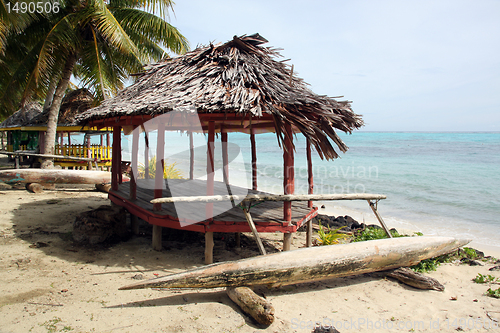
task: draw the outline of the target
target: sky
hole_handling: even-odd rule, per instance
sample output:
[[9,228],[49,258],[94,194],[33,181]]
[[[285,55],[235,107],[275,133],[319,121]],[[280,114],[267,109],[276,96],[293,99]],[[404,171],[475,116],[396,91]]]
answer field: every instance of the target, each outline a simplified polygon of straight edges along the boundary
[[500,0],[399,0],[395,1],[377,0],[324,1],[240,0],[191,0],[187,1],[177,0],[170,21],[189,41],[192,49],[199,45],[229,41],[235,35],[259,33],[270,42],[264,45],[282,48],[283,59],[291,59],[288,63],[294,65],[294,73],[310,84],[310,89],[316,93],[331,96],[344,96],[341,100],[351,100],[353,111],[362,115],[366,125],[362,130],[369,131],[500,131]]

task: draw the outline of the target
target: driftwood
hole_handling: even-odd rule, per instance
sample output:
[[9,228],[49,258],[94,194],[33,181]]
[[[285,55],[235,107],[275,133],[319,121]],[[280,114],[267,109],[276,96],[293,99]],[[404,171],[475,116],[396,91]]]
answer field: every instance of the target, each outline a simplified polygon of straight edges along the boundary
[[103,192],[108,193],[111,188],[111,184],[95,184],[95,188],[100,191]]
[[428,237],[422,236],[375,240],[346,244],[304,248],[229,262],[218,263],[130,285],[120,288],[122,290],[149,288],[205,288],[228,287],[259,285],[284,285],[360,274],[414,265],[423,260],[451,252],[468,243],[470,240],[459,240],[449,237]]
[[258,323],[262,325],[268,326],[272,324],[274,320],[274,308],[271,303],[254,293],[250,288],[246,287],[227,287],[227,293],[231,300],[239,306],[241,310],[250,316]]
[[284,195],[262,194],[252,194],[244,196],[242,195],[223,195],[201,196],[170,197],[153,199],[150,202],[154,204],[157,203],[191,202],[209,202],[232,201],[256,202],[259,201],[308,201],[313,200],[317,201],[328,200],[377,200],[386,199],[386,195],[362,193],[356,193],[354,194],[318,194],[296,195],[290,194]]
[[444,291],[444,286],[440,282],[435,279],[414,271],[406,267],[403,267],[396,269],[386,275],[389,277],[396,279],[405,284],[419,289],[430,290]]
[[[99,184],[111,182],[111,173],[104,171],[71,170],[59,169],[9,169],[7,170],[0,170],[0,181],[7,183],[15,183],[19,182],[24,183],[36,183],[59,184]],[[123,181],[128,181],[129,177],[123,176]]]
[[26,187],[27,190],[33,193],[40,194],[38,193],[43,193],[44,188],[41,184],[35,183],[27,183],[25,187]]

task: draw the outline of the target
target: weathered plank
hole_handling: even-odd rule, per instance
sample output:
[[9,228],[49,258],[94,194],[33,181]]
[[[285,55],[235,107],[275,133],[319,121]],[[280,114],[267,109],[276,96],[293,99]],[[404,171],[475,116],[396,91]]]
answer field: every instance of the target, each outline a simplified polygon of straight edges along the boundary
[[285,195],[263,194],[233,195],[223,195],[201,196],[187,196],[165,197],[151,200],[152,204],[161,203],[190,202],[217,202],[234,200],[235,201],[283,201],[308,201],[315,200],[313,201],[334,200],[377,200],[386,199],[386,195],[362,193],[355,193],[353,194],[315,194],[299,195],[289,194]]

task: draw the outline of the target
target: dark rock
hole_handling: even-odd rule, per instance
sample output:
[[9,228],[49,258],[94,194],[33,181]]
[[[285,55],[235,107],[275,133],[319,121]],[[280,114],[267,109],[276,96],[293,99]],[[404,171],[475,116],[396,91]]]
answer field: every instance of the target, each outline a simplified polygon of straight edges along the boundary
[[317,327],[315,327],[315,329],[311,332],[314,333],[340,333],[336,328],[329,326],[327,327],[321,326]]
[[77,216],[73,224],[73,239],[78,243],[94,245],[108,241],[125,238],[128,234],[126,223],[126,210],[117,206],[104,206],[81,214]]
[[488,270],[491,271],[500,271],[500,266],[495,266],[493,267],[492,267]]
[[321,208],[324,209],[326,208],[325,205],[321,205]]
[[378,225],[374,224],[369,224],[371,225],[367,225],[367,228],[380,229],[382,229],[382,227]]
[[483,265],[479,262],[478,261],[467,258],[462,258],[460,261],[465,264],[468,264],[470,266],[481,266]]
[[137,280],[143,280],[144,278],[145,277],[141,274],[137,274],[133,276],[132,279]]

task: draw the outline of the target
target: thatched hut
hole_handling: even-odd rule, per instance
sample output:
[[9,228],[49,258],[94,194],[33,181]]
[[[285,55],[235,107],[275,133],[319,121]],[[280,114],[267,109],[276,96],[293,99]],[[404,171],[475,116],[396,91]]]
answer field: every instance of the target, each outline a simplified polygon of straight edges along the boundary
[[[62,102],[60,109],[57,128],[57,142],[54,154],[75,157],[91,158],[99,161],[98,166],[103,168],[111,167],[111,145],[109,133],[107,135],[107,143],[104,143],[104,135],[106,135],[106,129],[99,131],[95,128],[80,125],[76,122],[75,117],[89,109],[93,106],[94,98],[87,89],[82,88],[68,92]],[[36,152],[42,152],[49,114],[48,110],[43,111],[40,105],[35,102],[31,102],[0,124],[0,131],[6,131],[11,139],[6,151],[13,152],[18,150]],[[81,168],[86,168],[90,165],[86,162],[57,158],[53,163],[62,167]],[[77,144],[71,142],[71,133],[84,134],[84,144]],[[100,144],[91,145],[90,135],[102,135]],[[17,136],[21,139],[16,140]]]
[[38,132],[23,131],[21,128],[42,112],[42,108],[39,103],[35,102],[28,103],[22,108],[13,114],[0,124],[0,133],[6,133],[7,137],[7,143],[6,147],[1,147],[8,152],[12,152],[21,148],[33,150],[37,148],[38,144]]
[[[108,193],[111,201],[126,208],[133,214],[154,225],[153,246],[161,249],[161,234],[158,227],[182,228],[174,204],[150,204],[150,199],[171,195],[167,188],[147,192],[137,189],[138,177],[132,177],[131,184],[120,184],[120,134],[122,129],[134,133],[132,156],[132,165],[137,165],[137,142],[140,129],[146,122],[177,110],[195,109],[200,123],[199,130],[208,135],[207,156],[207,177],[206,194],[210,196],[218,185],[214,180],[213,145],[216,133],[220,134],[222,143],[228,143],[228,132],[241,132],[250,134],[252,149],[252,190],[257,193],[257,172],[255,134],[274,132],[283,151],[284,167],[284,194],[294,193],[294,134],[303,134],[307,140],[307,149],[309,173],[309,193],[312,193],[311,145],[323,159],[333,159],[339,156],[337,151],[345,152],[347,148],[337,134],[336,129],[349,133],[363,125],[361,117],[353,112],[349,102],[318,95],[309,90],[303,80],[294,75],[293,67],[276,59],[281,56],[276,49],[261,46],[268,41],[256,34],[249,36],[235,37],[230,41],[223,44],[200,47],[184,55],[147,66],[143,72],[138,74],[137,82],[122,91],[114,98],[105,101],[98,107],[90,110],[77,117],[83,125],[114,128],[113,153],[113,177],[112,190]],[[284,233],[284,248],[288,249],[292,234],[303,223],[318,214],[312,203],[290,203],[269,202],[256,208],[253,215],[257,230],[264,232],[280,231]],[[246,232],[251,231],[240,208],[236,207],[229,211],[186,226],[185,229],[206,233],[207,244],[211,244],[212,232]],[[167,126],[168,130],[194,131],[189,122],[190,111],[182,111],[171,117]],[[163,159],[165,123],[158,122],[157,160]],[[224,182],[228,182],[227,158],[224,164]],[[211,262],[211,249],[206,250],[206,261]],[[283,218],[277,218],[276,212],[281,209]],[[157,169],[157,178],[163,178],[161,172]],[[207,212],[212,211],[207,203]]]

